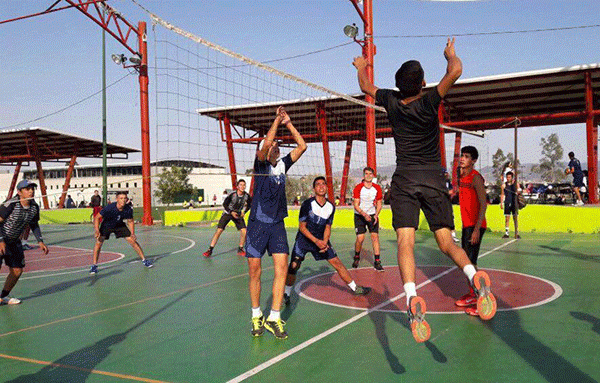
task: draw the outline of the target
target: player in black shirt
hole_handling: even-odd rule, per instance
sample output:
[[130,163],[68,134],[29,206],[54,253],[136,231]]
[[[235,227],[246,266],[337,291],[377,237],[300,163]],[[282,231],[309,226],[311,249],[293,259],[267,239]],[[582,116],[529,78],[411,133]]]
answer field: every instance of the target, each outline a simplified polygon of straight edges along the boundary
[[134,249],[142,261],[143,265],[148,268],[153,267],[153,263],[146,258],[134,232],[135,225],[133,217],[133,210],[131,206],[127,204],[128,201],[127,192],[123,191],[116,192],[116,202],[109,204],[101,210],[99,214],[94,217],[94,225],[96,242],[94,247],[93,256],[93,264],[90,269],[90,274],[94,274],[98,273],[98,263],[100,251],[105,240],[109,239],[111,234],[114,233],[116,238],[124,238]]
[[225,199],[223,203],[224,211],[218,223],[216,231],[212,238],[209,249],[203,253],[203,256],[210,257],[214,248],[216,245],[220,236],[230,221],[233,221],[240,234],[240,240],[237,254],[240,256],[245,256],[244,246],[246,237],[246,225],[244,219],[245,213],[250,209],[252,198],[246,191],[245,193],[246,184],[245,180],[241,179],[236,183],[237,190],[229,194]]
[[437,86],[424,93],[424,72],[419,62],[414,60],[405,62],[396,73],[396,85],[398,90],[377,88],[368,78],[366,68],[368,63],[364,57],[356,57],[353,64],[357,69],[359,85],[362,91],[376,99],[376,103],[385,107],[391,125],[396,148],[397,166],[391,183],[391,205],[393,217],[393,226],[397,234],[398,248],[398,263],[407,299],[408,312],[414,337],[417,342],[423,342],[429,339],[431,331],[424,317],[426,310],[425,301],[416,295],[414,250],[415,233],[419,223],[419,209],[423,211],[441,251],[448,256],[460,267],[479,294],[477,306],[481,319],[491,319],[496,311],[495,299],[490,291],[489,277],[482,271],[477,272],[464,251],[453,242],[451,234],[454,224],[452,208],[441,162],[439,139],[440,132],[438,112],[441,101],[462,73],[462,61],[455,55],[454,39],[448,39],[444,52],[447,63],[447,72]]

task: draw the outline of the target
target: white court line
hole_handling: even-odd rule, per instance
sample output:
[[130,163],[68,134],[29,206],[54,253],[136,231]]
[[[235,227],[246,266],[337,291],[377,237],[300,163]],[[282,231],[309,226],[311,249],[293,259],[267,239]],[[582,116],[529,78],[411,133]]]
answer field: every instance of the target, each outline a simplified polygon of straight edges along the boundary
[[[74,270],[49,274],[21,277],[20,280],[36,279],[46,277],[50,277],[84,272],[88,272],[88,267],[80,268],[78,265]],[[191,244],[185,248],[168,253],[166,254],[171,255],[176,254],[190,249],[196,245],[195,241],[188,238],[178,236],[162,234],[153,234],[158,236],[171,237],[181,239],[191,242]],[[126,256],[121,253],[114,253],[120,255],[120,257],[110,261],[106,262],[102,262],[101,265],[107,265],[122,259]],[[57,245],[51,245],[51,247],[59,247],[67,249],[74,249],[89,252],[93,251],[93,250],[70,247],[61,246]],[[26,274],[39,273],[44,273],[49,270],[38,270],[29,272]]]
[[[389,299],[369,309],[358,314],[320,334],[317,335],[283,353],[226,382],[229,383],[237,383],[255,375],[261,371],[277,363],[320,340],[333,333],[349,325],[370,314],[371,312],[376,311],[385,306],[396,301],[406,294],[402,293],[397,296]],[[420,288],[449,273],[453,270],[457,268],[457,265],[427,280],[416,286],[417,289]],[[481,255],[479,258],[483,257],[508,245],[516,241],[516,239],[513,239]]]

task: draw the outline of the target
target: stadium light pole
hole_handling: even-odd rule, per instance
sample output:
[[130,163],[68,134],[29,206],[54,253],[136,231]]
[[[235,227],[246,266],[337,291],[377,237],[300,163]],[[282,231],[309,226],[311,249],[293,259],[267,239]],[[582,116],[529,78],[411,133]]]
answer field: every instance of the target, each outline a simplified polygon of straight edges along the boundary
[[[105,39],[106,33],[105,29],[102,29],[102,201],[105,207],[107,203],[107,196],[108,192],[107,187],[107,128],[106,105],[106,37]],[[103,6],[103,18],[105,15],[106,10]]]
[[[354,39],[362,48],[362,54],[365,58],[367,62],[367,78],[374,84],[374,56],[376,53],[376,48],[373,41],[373,25],[372,0],[350,0],[363,22],[364,26],[364,38],[362,41]],[[367,165],[375,170],[375,175],[377,175],[376,160],[376,148],[375,144],[376,140],[375,111],[372,107],[367,107],[365,117],[365,134],[367,154]],[[375,101],[372,96],[366,95],[364,100],[369,103],[374,104]],[[363,3],[363,10],[360,9],[360,3]]]

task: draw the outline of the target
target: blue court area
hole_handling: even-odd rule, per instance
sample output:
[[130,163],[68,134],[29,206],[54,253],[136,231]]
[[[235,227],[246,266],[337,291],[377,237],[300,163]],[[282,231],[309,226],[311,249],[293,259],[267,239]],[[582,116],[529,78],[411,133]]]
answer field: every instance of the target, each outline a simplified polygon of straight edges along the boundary
[[[438,250],[431,232],[417,232],[418,291],[435,310],[427,317],[433,331],[430,341],[416,345],[409,329],[395,257],[395,233],[390,230],[381,231],[383,273],[373,271],[369,238],[366,242],[360,266],[350,272],[357,282],[374,288],[367,298],[351,296],[326,262],[316,262],[308,256],[298,275],[297,290],[282,314],[290,337],[282,342],[268,333],[256,339],[250,336],[250,307],[246,259],[237,256],[238,231],[227,228],[210,258],[202,257],[214,232],[214,227],[136,227],[139,242],[156,267],[145,269],[125,240],[109,239],[102,249],[117,255],[104,257],[98,275],[88,275],[93,239],[92,225],[42,226],[52,259],[64,256],[63,264],[44,267],[25,273],[13,292],[24,302],[20,305],[0,306],[0,380],[4,382],[324,382],[462,382],[600,382],[600,300],[598,235],[522,233],[521,241],[501,239],[501,233],[486,233],[481,251],[480,267],[490,270],[502,310],[488,323],[446,307],[467,291],[461,273],[445,272],[453,266]],[[355,234],[351,229],[333,229],[332,242],[345,266],[351,267]],[[270,258],[263,258],[262,309],[268,311],[273,270]],[[544,281],[550,297],[537,297],[539,286],[522,280]],[[296,229],[288,229],[288,240],[292,245]],[[35,249],[25,253],[34,260]],[[3,267],[0,271],[2,281],[7,270]]]

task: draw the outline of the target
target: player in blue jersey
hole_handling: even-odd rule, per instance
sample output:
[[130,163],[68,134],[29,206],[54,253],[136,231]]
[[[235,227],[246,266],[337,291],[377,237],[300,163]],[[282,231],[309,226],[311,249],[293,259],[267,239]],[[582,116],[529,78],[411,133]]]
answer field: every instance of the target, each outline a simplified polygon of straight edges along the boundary
[[352,278],[332,247],[330,240],[332,223],[334,218],[335,208],[333,204],[326,199],[327,185],[325,177],[319,176],[313,182],[314,196],[303,202],[299,214],[299,230],[297,234],[288,271],[284,296],[285,303],[289,305],[292,287],[295,282],[297,273],[307,253],[311,253],[316,260],[327,260],[336,270],[341,278],[349,287],[355,295],[366,295],[371,289],[367,287],[358,286]]
[[[306,143],[293,125],[290,118],[283,107],[279,107],[275,118],[263,142],[261,149],[257,151],[254,167],[254,190],[247,230],[246,254],[249,268],[249,286],[252,308],[252,336],[259,336],[263,334],[265,328],[274,334],[276,338],[283,339],[287,338],[287,334],[284,328],[284,323],[280,317],[280,309],[283,298],[285,282],[287,273],[289,248],[283,219],[287,216],[287,205],[285,189],[286,174],[290,167],[300,158],[307,148]],[[272,256],[274,264],[274,277],[272,291],[272,306],[268,319],[264,319],[260,306],[261,280],[261,259],[266,251]],[[274,141],[279,125],[285,125],[291,134],[297,145],[290,153],[279,159],[280,152],[278,143]]]
[[127,192],[123,191],[119,191],[116,195],[116,202],[110,203],[101,210],[99,214],[94,217],[94,224],[96,241],[93,253],[93,264],[90,269],[90,274],[95,274],[99,271],[97,265],[101,248],[105,240],[109,239],[111,232],[115,234],[116,238],[125,238],[138,254],[142,261],[143,265],[149,268],[153,266],[152,262],[145,258],[143,251],[137,241],[134,231],[133,208],[127,204],[128,201]]

